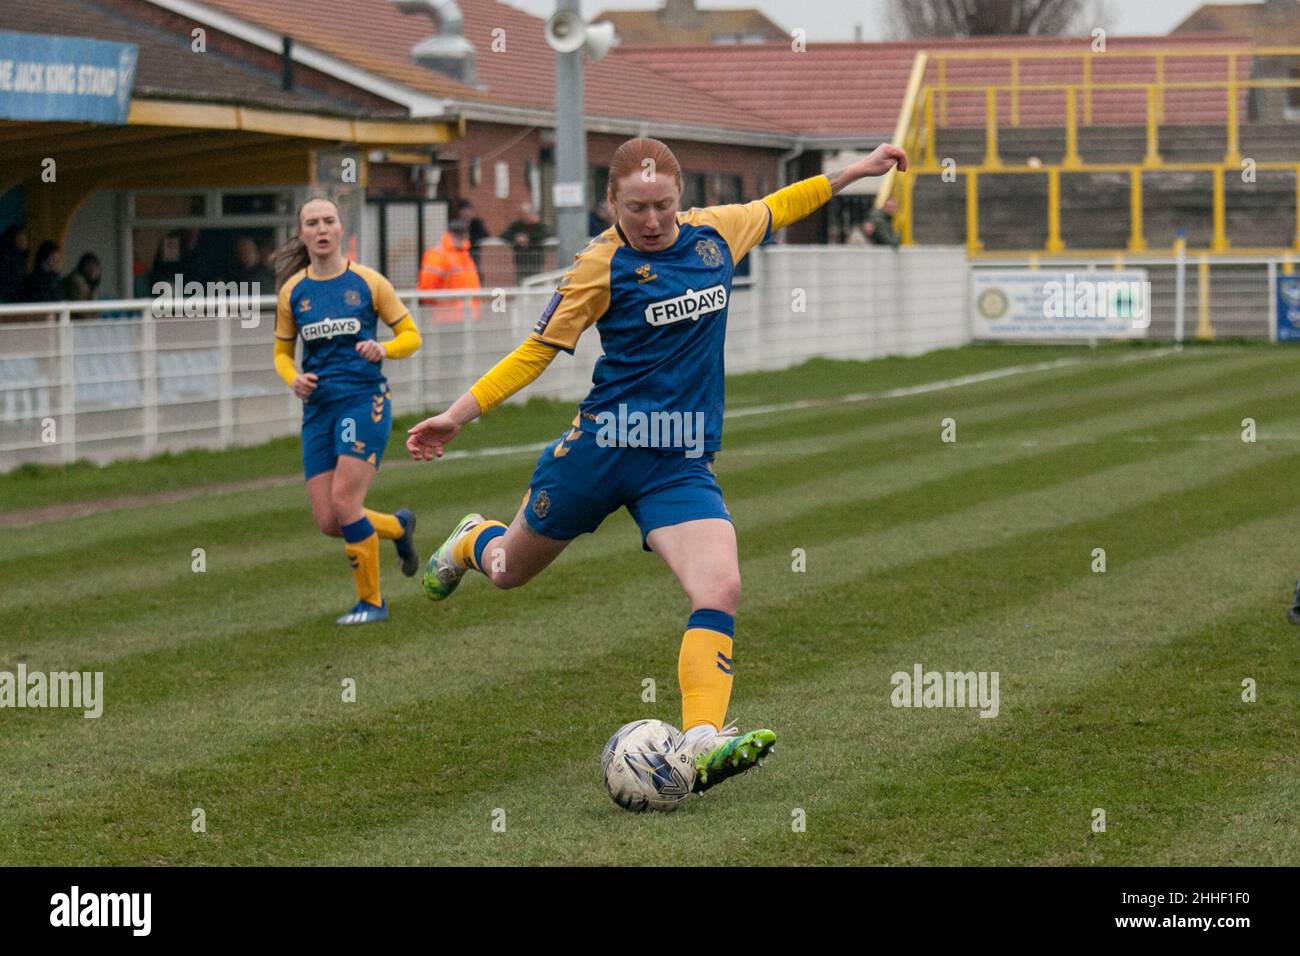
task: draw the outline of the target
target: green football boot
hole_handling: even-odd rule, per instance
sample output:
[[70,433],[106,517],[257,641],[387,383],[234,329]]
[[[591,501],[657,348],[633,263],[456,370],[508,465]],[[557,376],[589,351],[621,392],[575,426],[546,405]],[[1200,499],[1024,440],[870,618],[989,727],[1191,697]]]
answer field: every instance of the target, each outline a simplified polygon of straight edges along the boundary
[[692,788],[693,792],[703,792],[732,777],[760,765],[772,750],[776,741],[776,734],[768,729],[755,730],[742,735],[735,735],[736,727],[726,727],[712,738],[704,741],[699,745],[695,755],[696,778]]
[[430,599],[436,601],[445,600],[454,592],[468,569],[456,563],[454,559],[454,547],[461,538],[486,519],[480,514],[472,513],[463,517],[451,534],[434,553],[427,562],[422,580],[424,593]]

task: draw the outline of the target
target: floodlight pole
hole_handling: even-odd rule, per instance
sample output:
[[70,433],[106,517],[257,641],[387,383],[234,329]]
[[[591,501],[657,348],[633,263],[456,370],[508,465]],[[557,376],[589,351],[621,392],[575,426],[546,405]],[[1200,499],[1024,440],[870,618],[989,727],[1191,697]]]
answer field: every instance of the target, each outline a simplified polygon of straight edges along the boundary
[[[583,51],[581,47],[572,53],[556,53],[555,146],[556,150],[555,181],[553,197],[556,214],[558,245],[558,266],[565,268],[586,243],[586,159],[584,122]],[[556,12],[570,11],[580,16],[579,0],[556,0]]]

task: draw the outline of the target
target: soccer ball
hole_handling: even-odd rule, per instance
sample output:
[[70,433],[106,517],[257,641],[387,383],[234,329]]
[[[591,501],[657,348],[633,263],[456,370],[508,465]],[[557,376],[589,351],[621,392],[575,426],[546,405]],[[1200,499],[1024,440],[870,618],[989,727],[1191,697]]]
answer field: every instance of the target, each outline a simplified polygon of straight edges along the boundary
[[626,724],[618,729],[606,744],[602,758],[602,774],[607,791],[618,805],[632,812],[675,810],[690,793],[696,774],[693,758],[684,746],[684,735],[676,728],[659,720],[643,719]]

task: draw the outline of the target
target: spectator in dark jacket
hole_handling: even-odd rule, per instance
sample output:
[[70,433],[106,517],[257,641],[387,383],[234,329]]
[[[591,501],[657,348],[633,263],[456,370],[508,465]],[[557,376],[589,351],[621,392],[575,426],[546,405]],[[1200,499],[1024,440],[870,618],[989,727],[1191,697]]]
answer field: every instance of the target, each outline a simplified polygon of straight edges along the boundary
[[264,265],[261,253],[253,237],[243,236],[236,241],[233,251],[232,262],[222,279],[257,287],[257,294],[266,295],[274,294],[275,288],[274,273]]
[[542,270],[544,253],[543,242],[548,236],[546,227],[537,215],[530,202],[525,201],[520,207],[520,216],[507,227],[501,238],[513,247],[516,271],[516,282]]
[[900,235],[895,231],[893,224],[893,217],[897,211],[897,201],[891,197],[885,200],[881,207],[872,209],[866,221],[862,224],[861,231],[869,243],[881,245],[888,245],[895,248],[899,246],[901,239]]
[[27,262],[30,251],[30,237],[24,225],[15,224],[6,228],[0,236],[0,302],[15,302],[20,300],[21,291],[28,271]]
[[24,302],[56,302],[62,300],[62,282],[59,273],[63,263],[62,252],[58,244],[51,240],[45,240],[39,246],[32,270],[25,279],[20,295],[20,300]]
[[76,268],[62,280],[62,298],[67,301],[89,301],[95,299],[98,287],[102,278],[102,266],[97,256],[91,252],[86,252],[80,258]]
[[456,219],[467,223],[468,227],[469,251],[477,271],[482,274],[482,265],[480,259],[480,248],[482,241],[491,235],[483,220],[477,214],[476,209],[470,200],[463,198],[457,201],[455,215]]

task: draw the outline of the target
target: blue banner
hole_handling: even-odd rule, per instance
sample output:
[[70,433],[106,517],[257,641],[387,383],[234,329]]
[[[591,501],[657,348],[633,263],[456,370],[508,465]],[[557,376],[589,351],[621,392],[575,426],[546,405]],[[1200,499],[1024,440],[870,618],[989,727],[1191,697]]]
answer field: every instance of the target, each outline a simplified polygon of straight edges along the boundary
[[0,118],[13,120],[72,121],[124,124],[128,116],[135,72],[137,49],[135,45],[83,38],[0,32]]
[[1300,341],[1300,276],[1279,275],[1277,279],[1277,341]]

